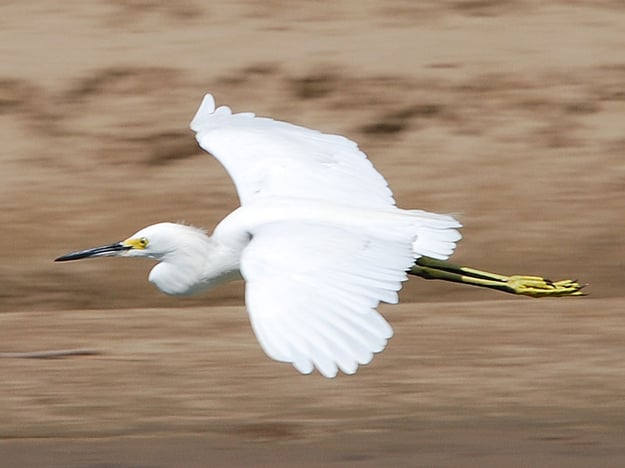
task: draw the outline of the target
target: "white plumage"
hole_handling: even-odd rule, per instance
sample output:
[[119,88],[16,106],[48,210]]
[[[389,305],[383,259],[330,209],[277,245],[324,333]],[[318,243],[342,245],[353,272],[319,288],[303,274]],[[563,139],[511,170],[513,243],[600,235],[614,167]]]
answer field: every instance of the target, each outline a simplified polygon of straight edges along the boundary
[[215,108],[214,98],[207,94],[191,124],[199,144],[221,162],[235,183],[243,210],[257,211],[237,219],[235,231],[246,230],[253,238],[242,250],[240,270],[246,282],[246,302],[253,328],[263,349],[273,359],[290,362],[301,372],[308,373],[315,367],[326,377],[334,376],[339,368],[346,373],[354,373],[359,364],[367,364],[375,353],[383,350],[393,330],[375,309],[380,301],[395,303],[407,270],[421,254],[443,259],[451,254],[460,234],[454,229],[460,226],[452,217],[397,209],[388,185],[355,143],[341,136],[327,134],[248,113],[232,114],[228,107]]
[[374,207],[391,206],[395,203],[387,183],[353,141],[338,135],[331,135],[267,118],[260,118],[251,113],[232,114],[228,107],[222,106],[215,109],[214,99],[209,93],[204,99],[190,126],[197,133],[196,138],[201,147],[215,156],[224,166],[234,181],[242,206],[263,196],[324,200],[332,203]]
[[191,294],[242,275],[246,282],[245,300],[253,329],[264,351],[273,359],[291,363],[303,374],[317,368],[325,377],[334,377],[339,370],[350,375],[384,349],[393,331],[376,309],[380,302],[395,303],[407,271],[420,255],[446,260],[460,238],[458,222],[450,216],[397,208],[388,185],[355,143],[341,136],[327,134],[248,113],[233,114],[228,107],[215,108],[213,96],[207,94],[191,123],[199,144],[221,162],[233,180],[242,205],[222,221],[210,237],[190,227],[167,223],[149,226],[120,243],[76,253],[60,258],[64,260],[107,255],[144,256],[155,258],[160,262],[150,273],[150,280],[167,294]]

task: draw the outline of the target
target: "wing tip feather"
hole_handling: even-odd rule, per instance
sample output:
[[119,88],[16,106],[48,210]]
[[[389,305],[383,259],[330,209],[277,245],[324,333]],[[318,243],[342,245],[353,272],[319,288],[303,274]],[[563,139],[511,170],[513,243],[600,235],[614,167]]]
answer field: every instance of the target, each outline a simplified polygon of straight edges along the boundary
[[207,93],[204,97],[197,111],[190,124],[190,128],[194,131],[198,132],[200,128],[202,121],[209,115],[213,114],[215,111],[215,100],[212,94]]

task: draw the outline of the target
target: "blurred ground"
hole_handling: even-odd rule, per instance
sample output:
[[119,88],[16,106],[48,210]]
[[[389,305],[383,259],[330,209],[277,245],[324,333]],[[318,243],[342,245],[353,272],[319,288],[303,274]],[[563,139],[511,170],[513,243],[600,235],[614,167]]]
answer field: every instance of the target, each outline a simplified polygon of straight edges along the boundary
[[[620,1],[449,1],[230,2],[226,4],[121,0],[110,2],[5,2],[0,23],[0,139],[0,196],[3,200],[0,275],[0,352],[79,347],[97,348],[103,354],[54,360],[1,359],[0,460],[8,466],[198,466],[257,462],[266,466],[323,463],[378,467],[382,461],[439,466],[534,463],[574,465],[623,466],[622,436],[625,431],[623,367],[625,232],[625,63],[622,52],[625,18]],[[187,125],[207,90],[236,111],[250,111],[349,136],[358,142],[391,184],[401,207],[456,213],[465,225],[455,261],[496,271],[576,278],[591,283],[589,299],[532,301],[413,278],[402,292],[403,306],[383,309],[397,331],[388,350],[355,376],[328,382],[269,361],[255,342],[242,308],[242,284],[227,286],[196,299],[177,300],[160,295],[146,280],[150,262],[105,260],[63,265],[50,261],[64,252],[119,240],[145,225],[166,220],[183,220],[209,229],[238,204],[231,183],[217,162],[199,151]]]
[[387,350],[354,375],[327,380],[316,375],[302,376],[289,366],[266,359],[251,332],[243,307],[110,310],[6,313],[0,316],[0,343],[11,350],[86,348],[101,354],[61,359],[0,359],[0,415],[0,451],[7,466],[101,467],[224,466],[503,466],[621,466],[625,456],[623,441],[625,376],[622,299],[583,299],[566,301],[492,301],[409,304],[382,308],[397,332]]

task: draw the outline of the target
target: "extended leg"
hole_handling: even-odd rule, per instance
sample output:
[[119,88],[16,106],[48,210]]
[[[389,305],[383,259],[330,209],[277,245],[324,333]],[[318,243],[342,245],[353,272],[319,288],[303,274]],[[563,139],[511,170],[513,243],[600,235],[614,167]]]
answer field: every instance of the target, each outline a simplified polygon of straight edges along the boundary
[[585,294],[580,290],[585,286],[571,280],[565,280],[553,282],[541,277],[516,275],[506,276],[487,272],[453,264],[449,262],[434,259],[427,257],[420,257],[408,273],[428,279],[439,279],[489,288],[513,294],[535,297],[556,296],[577,296]]

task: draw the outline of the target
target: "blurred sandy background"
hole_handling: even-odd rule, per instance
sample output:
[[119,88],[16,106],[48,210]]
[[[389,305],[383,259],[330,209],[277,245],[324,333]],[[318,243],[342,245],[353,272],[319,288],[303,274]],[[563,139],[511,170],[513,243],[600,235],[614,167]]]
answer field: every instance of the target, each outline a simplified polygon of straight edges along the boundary
[[[39,2],[2,2],[0,20],[0,189],[2,205],[0,284],[0,353],[86,347],[100,354],[51,360],[0,359],[0,466],[141,467],[182,466],[488,466],[622,466],[625,462],[625,331],[623,282],[625,262],[625,9],[620,1],[443,0],[439,1],[241,1],[222,2],[140,0]],[[414,278],[404,287],[401,307],[382,307],[397,332],[387,350],[354,376],[327,381],[316,375],[301,377],[289,366],[268,361],[256,343],[243,308],[242,284],[228,285],[196,299],[169,299],[147,283],[148,261],[104,260],[56,265],[51,260],[65,252],[121,240],[141,227],[161,221],[183,221],[210,229],[238,204],[232,184],[217,162],[199,150],[187,126],[204,93],[210,91],[221,104],[348,136],[358,142],[392,186],[400,206],[457,214],[465,225],[455,261],[504,273],[539,274],[591,283],[589,297],[538,301]]]

